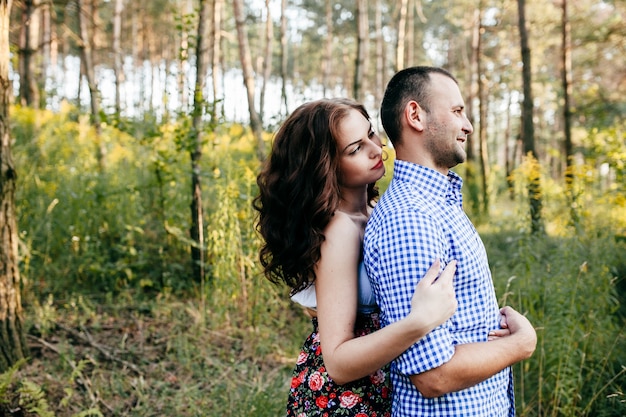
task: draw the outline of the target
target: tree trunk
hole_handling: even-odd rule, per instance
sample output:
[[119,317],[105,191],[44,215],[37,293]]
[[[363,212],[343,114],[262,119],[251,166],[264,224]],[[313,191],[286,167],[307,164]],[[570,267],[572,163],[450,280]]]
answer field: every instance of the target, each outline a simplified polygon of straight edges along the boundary
[[[322,60],[322,92],[323,96],[327,96],[327,90],[330,86],[329,84],[332,66],[333,35],[333,25],[332,10],[333,0],[326,0],[325,5],[325,13],[326,35],[324,38],[324,50]],[[286,0],[282,1],[286,3]]]
[[202,145],[203,139],[202,130],[202,116],[206,101],[204,94],[205,79],[208,65],[205,44],[205,23],[208,17],[209,9],[206,4],[206,0],[200,0],[196,45],[196,79],[194,91],[194,104],[192,122],[192,139],[190,156],[191,162],[192,195],[191,210],[191,218],[190,237],[196,243],[191,247],[193,278],[200,283],[204,282],[205,274],[205,251],[202,197],[200,171],[200,161],[202,154]]
[[265,159],[265,146],[262,136],[262,126],[261,121],[255,107],[255,94],[254,75],[245,21],[243,0],[233,0],[234,11],[239,47],[240,61],[241,61],[245,87],[246,87],[251,128],[257,143],[257,158],[261,161]]
[[408,0],[401,0],[399,4],[399,15],[397,33],[396,58],[396,71],[402,70],[405,66],[405,49],[406,27],[406,20],[407,12]]
[[511,112],[512,96],[510,92],[507,92],[506,121],[506,125],[504,137],[505,169],[506,178],[508,191],[509,191],[509,197],[512,201],[515,195],[514,190],[514,183],[511,176],[514,165],[517,146],[514,145],[510,150],[511,128]]
[[490,173],[489,170],[489,162],[487,142],[487,104],[485,84],[486,82],[486,74],[483,74],[482,65],[482,2],[479,2],[476,16],[477,22],[475,23],[478,31],[476,38],[476,66],[477,94],[479,102],[479,130],[478,134],[479,142],[479,152],[482,187],[482,207],[481,214],[488,218],[489,212],[489,196],[488,181]]
[[19,89],[19,101],[22,106],[39,107],[39,91],[35,77],[34,64],[34,58],[37,51],[36,45],[39,34],[39,28],[38,13],[36,11],[37,5],[35,1],[31,0],[24,0],[22,7],[22,18],[20,34],[20,43],[19,54],[20,58],[19,67],[20,78]]
[[406,16],[406,38],[405,36],[406,45],[404,49],[405,56],[404,59],[404,65],[408,67],[415,65],[415,0],[408,0]]
[[22,311],[20,291],[20,275],[18,265],[18,236],[15,206],[16,172],[13,164],[9,123],[9,109],[11,97],[11,83],[9,79],[10,52],[9,45],[10,12],[12,4],[12,0],[0,0],[0,373],[5,371],[14,364],[28,355],[22,324]]
[[211,70],[213,97],[212,116],[213,121],[217,120],[218,115],[222,115],[222,107],[220,97],[223,97],[218,93],[219,89],[220,72],[221,43],[222,38],[221,33],[222,20],[223,0],[213,0],[212,4],[213,12],[213,17],[211,29],[211,42],[212,44],[210,58],[211,56]]
[[119,117],[121,112],[121,86],[124,81],[124,75],[123,68],[121,42],[122,14],[124,7],[124,0],[115,0],[113,24],[113,44],[114,66],[115,90],[115,112],[117,117]]
[[381,103],[384,90],[384,42],[382,24],[382,4],[381,0],[376,0],[375,5],[375,70],[374,94],[376,114],[373,114],[374,118],[378,117],[380,103]]
[[268,82],[271,75],[272,62],[273,28],[273,23],[271,17],[270,0],[265,0],[266,17],[265,34],[265,47],[263,63],[262,85],[260,95],[260,118],[262,122],[264,118],[265,100],[266,91]]
[[[526,156],[535,162],[537,161],[534,140],[533,108],[531,66],[531,57],[525,18],[525,0],[518,0],[518,26],[520,35],[521,55],[523,68],[522,69],[523,93],[522,116],[522,139]],[[541,195],[540,172],[537,163],[534,169],[529,170],[531,173],[528,179],[528,191],[530,208],[531,230],[532,234],[542,233],[544,229],[542,218],[542,199]]]
[[[69,61],[65,58],[69,56],[70,42],[70,36],[69,31],[62,30],[59,36],[59,41],[58,45],[60,52],[59,61],[61,65],[62,71],[60,83],[64,84],[68,82],[74,82],[78,81],[78,88],[80,88],[80,75],[78,79],[79,80],[71,79],[67,76],[73,73],[68,69]],[[70,21],[69,15],[71,17],[70,8],[71,8],[69,2],[63,9],[63,15],[57,25],[60,27],[68,26]],[[69,101],[68,97],[65,98]],[[78,103],[79,99],[77,99]]]
[[[489,215],[490,199],[489,180],[490,174],[489,155],[487,139],[487,120],[488,106],[486,82],[485,75],[479,75],[478,80],[479,112],[479,145],[480,161],[482,188],[482,214],[488,217]],[[479,57],[478,61],[480,66],[481,58]]]
[[[469,62],[466,62],[465,68],[468,80],[467,87],[467,92],[466,109],[468,117],[471,121],[475,120],[475,108],[474,106],[478,81],[478,76],[476,73],[479,49],[480,27],[480,13],[478,8],[467,11],[468,20],[472,21],[471,30],[471,50],[469,54]],[[466,152],[465,177],[464,184],[467,184],[468,202],[466,206],[473,213],[479,213],[480,209],[480,201],[477,174],[477,166],[475,150],[475,137],[472,135],[466,143]]]
[[[44,85],[44,96],[47,97],[47,91],[45,91],[45,87],[52,67],[56,67],[57,41],[58,43],[57,36],[52,37],[52,22],[51,11],[52,5],[48,3],[45,3],[40,6],[42,19],[41,27],[42,37],[41,35],[42,43],[41,51],[42,59],[41,78],[43,87]],[[40,104],[44,105],[43,100]]]
[[[131,51],[130,53],[134,71],[128,78],[132,77],[133,81],[139,84],[140,93],[142,90],[142,82],[138,80],[138,69],[141,65],[141,61],[139,45],[139,41],[131,42]],[[130,21],[131,26],[130,30],[132,39],[139,40],[140,25],[139,16],[140,5],[134,4],[129,4],[131,12]],[[143,96],[141,92],[134,100],[133,105],[137,107],[141,112],[142,100]]]
[[572,166],[573,151],[571,125],[572,113],[570,99],[572,93],[571,72],[572,67],[571,58],[571,30],[568,15],[568,0],[561,0],[562,14],[562,43],[561,66],[561,76],[563,95],[564,142],[565,159],[566,169],[565,175],[566,185],[570,198],[573,198],[572,191],[572,183],[573,179]]
[[97,9],[95,0],[91,3],[88,9],[85,7],[83,0],[76,0],[77,8],[77,14],[80,32],[79,48],[81,53],[81,60],[84,66],[84,74],[86,78],[90,94],[90,102],[92,117],[92,122],[95,132],[95,138],[97,158],[100,170],[104,171],[106,167],[106,149],[101,139],[100,108],[100,100],[95,78],[95,64],[93,59],[92,44],[92,38],[88,26],[88,16],[94,22],[93,14],[97,13]]
[[[186,69],[189,65],[190,43],[190,29],[183,24],[179,30],[180,42],[180,55],[178,60],[177,58],[178,74],[177,78],[178,92],[178,97],[180,104],[181,111],[185,112],[189,110],[189,95],[187,92],[187,78]],[[184,16],[190,15],[193,11],[193,0],[186,0],[181,8],[181,20],[184,20]]]
[[355,63],[355,70],[353,82],[353,96],[358,102],[363,102],[365,97],[364,85],[366,81],[367,70],[366,65],[368,61],[368,41],[369,31],[368,8],[368,4],[367,0],[357,0],[357,53]]
[[[157,82],[153,90],[158,91],[159,86],[168,85],[173,74],[171,69],[179,59],[178,58],[180,50],[173,44],[175,43],[163,45],[162,41],[156,45],[155,54],[158,58],[159,53],[158,51],[160,48],[160,60],[164,65],[160,65],[157,61],[155,67],[159,69],[157,73],[158,75]],[[162,123],[169,123],[170,119],[170,110],[169,105],[171,98],[170,94],[161,94],[161,107],[160,112],[162,115]],[[171,20],[175,20],[175,17],[171,13],[167,13]]]
[[[280,66],[281,88],[281,114],[287,114],[289,110],[288,108],[286,88],[287,82],[288,44],[287,39],[287,19],[286,14],[287,0],[281,0],[280,36],[280,50],[281,62]],[[282,112],[284,108],[284,113]]]

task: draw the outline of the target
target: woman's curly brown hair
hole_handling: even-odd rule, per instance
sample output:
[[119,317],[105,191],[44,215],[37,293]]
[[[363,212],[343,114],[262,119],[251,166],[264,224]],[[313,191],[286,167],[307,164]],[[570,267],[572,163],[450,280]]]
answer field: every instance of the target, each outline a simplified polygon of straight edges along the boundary
[[[275,135],[271,153],[257,178],[259,193],[252,202],[259,215],[256,224],[256,229],[264,239],[259,255],[265,277],[275,284],[285,283],[294,293],[308,287],[315,279],[314,269],[321,256],[320,248],[325,238],[323,232],[338,207],[340,199],[339,176],[339,155],[336,138],[340,123],[354,108],[370,120],[367,110],[359,103],[346,99],[323,99],[301,105],[286,120]],[[368,202],[372,202],[379,194],[375,184],[369,184],[368,189]]]

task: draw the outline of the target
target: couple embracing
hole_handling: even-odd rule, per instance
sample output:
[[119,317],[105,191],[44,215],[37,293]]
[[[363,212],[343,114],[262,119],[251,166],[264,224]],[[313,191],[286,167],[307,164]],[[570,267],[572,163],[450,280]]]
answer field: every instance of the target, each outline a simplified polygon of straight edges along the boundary
[[256,227],[264,241],[259,255],[265,276],[273,282],[289,285],[293,300],[305,307],[312,319],[313,331],[304,343],[293,373],[287,405],[287,417],[378,416],[515,416],[512,365],[531,356],[536,346],[536,334],[528,319],[510,307],[499,308],[483,243],[462,208],[461,178],[450,169],[466,160],[465,144],[473,128],[466,115],[464,102],[456,79],[443,68],[419,66],[398,71],[388,83],[381,106],[381,123],[396,153],[392,181],[380,199],[375,183],[385,174],[383,146],[364,106],[349,99],[325,99],[306,103],[295,110],[280,127],[274,139],[270,155],[258,177],[259,193],[253,204],[259,215]]

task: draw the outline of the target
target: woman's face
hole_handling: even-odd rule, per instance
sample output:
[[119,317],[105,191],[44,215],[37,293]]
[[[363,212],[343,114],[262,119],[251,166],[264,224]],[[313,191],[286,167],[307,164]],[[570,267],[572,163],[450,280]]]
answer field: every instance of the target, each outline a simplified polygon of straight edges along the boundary
[[339,154],[340,185],[344,187],[362,187],[375,182],[384,175],[385,169],[382,158],[382,144],[380,138],[373,128],[371,122],[355,109],[351,109],[339,124],[337,142]]

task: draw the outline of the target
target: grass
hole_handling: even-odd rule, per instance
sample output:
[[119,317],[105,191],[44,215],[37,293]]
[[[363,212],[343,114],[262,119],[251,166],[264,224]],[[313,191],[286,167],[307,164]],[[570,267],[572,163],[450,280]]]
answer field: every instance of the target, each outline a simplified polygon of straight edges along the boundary
[[[70,302],[62,306],[48,306],[48,314],[54,312],[53,320],[44,332],[36,323],[32,323],[28,339],[32,357],[11,376],[11,391],[16,392],[27,380],[44,390],[47,404],[56,416],[74,416],[84,410],[97,409],[102,415],[119,416],[277,416],[284,407],[291,369],[297,354],[296,330],[303,331],[309,325],[302,315],[286,306],[286,314],[290,314],[294,328],[277,331],[267,325],[243,328],[224,325],[211,325],[211,314],[207,311],[207,322],[199,322],[196,302],[167,299],[135,304],[92,305],[83,299],[79,302]],[[15,398],[3,409],[21,410],[25,408]],[[28,309],[31,317],[42,306],[30,305]],[[40,415],[19,411],[24,415]]]
[[[289,302],[286,290],[273,287],[259,276],[250,199],[255,193],[255,174],[258,170],[251,140],[226,127],[211,133],[203,172],[206,194],[208,281],[197,284],[189,275],[187,225],[188,207],[187,161],[175,146],[174,129],[163,127],[160,136],[137,141],[132,134],[109,132],[117,156],[105,175],[96,173],[90,137],[77,135],[85,129],[71,114],[48,115],[49,121],[36,133],[16,130],[16,164],[22,168],[19,196],[22,292],[31,357],[0,377],[0,416],[208,416],[281,416],[284,408],[293,364],[310,327],[308,319]],[[547,178],[544,197],[546,236],[528,236],[524,178],[516,179],[515,201],[494,198],[491,214],[475,220],[487,249],[499,300],[522,311],[538,329],[538,347],[533,357],[515,367],[518,416],[626,416],[626,335],[626,200],[623,189],[600,190],[591,182],[598,175],[582,175],[576,179],[581,188],[574,208],[565,201],[562,188]],[[29,112],[21,115],[34,126],[43,118]],[[391,177],[391,160],[381,185],[382,191]],[[571,224],[571,211],[576,211],[576,224]]]
[[499,217],[489,225],[482,225],[481,231],[489,256],[500,304],[510,304],[527,315],[536,328],[538,337],[537,349],[531,359],[515,366],[518,416],[626,416],[626,397],[623,390],[626,385],[626,315],[622,312],[626,301],[624,286],[626,279],[626,247],[621,237],[620,222],[614,220],[625,210],[617,206],[608,208],[596,199],[594,213],[582,211],[578,224],[563,224],[563,216],[553,215],[554,221],[547,224],[548,235],[532,236],[519,232],[519,213],[509,209],[509,216]]
[[[251,317],[247,308],[245,317],[237,316],[239,309],[225,308],[223,302],[209,296],[202,311],[202,297],[180,298],[162,295],[150,300],[137,301],[132,297],[96,301],[77,295],[63,301],[26,304],[31,358],[12,375],[9,392],[16,392],[28,381],[44,393],[42,397],[54,416],[75,416],[90,410],[105,416],[279,416],[284,408],[292,368],[300,345],[309,330],[308,319],[273,288],[262,283],[257,286],[258,292],[276,295],[275,304]],[[622,416],[626,410],[624,393],[620,389],[626,381],[624,368],[626,347],[623,317],[606,313],[615,313],[626,295],[613,292],[616,276],[626,271],[624,260],[616,251],[625,249],[601,235],[534,239],[513,232],[484,233],[498,294],[502,301],[523,311],[537,327],[539,339],[537,351],[532,358],[515,368],[518,416]],[[10,405],[0,405],[6,409],[24,409],[14,394]],[[23,412],[24,416],[45,415]]]

